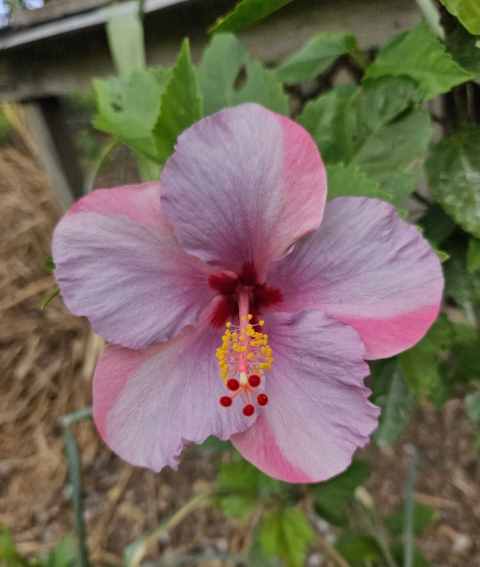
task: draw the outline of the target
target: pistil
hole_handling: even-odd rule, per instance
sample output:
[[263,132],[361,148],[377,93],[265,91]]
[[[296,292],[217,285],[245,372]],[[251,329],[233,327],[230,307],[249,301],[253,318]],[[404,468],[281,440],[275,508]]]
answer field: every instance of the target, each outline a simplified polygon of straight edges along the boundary
[[238,302],[238,325],[234,325],[229,320],[226,324],[226,329],[222,339],[222,343],[216,352],[221,377],[229,394],[221,397],[219,401],[222,406],[226,408],[231,407],[235,399],[240,396],[244,402],[243,411],[244,415],[249,416],[254,415],[257,406],[266,406],[269,398],[265,392],[266,373],[271,367],[273,362],[272,351],[268,343],[268,335],[263,332],[264,320],[254,321],[253,315],[249,312],[249,290],[243,290],[239,293]]

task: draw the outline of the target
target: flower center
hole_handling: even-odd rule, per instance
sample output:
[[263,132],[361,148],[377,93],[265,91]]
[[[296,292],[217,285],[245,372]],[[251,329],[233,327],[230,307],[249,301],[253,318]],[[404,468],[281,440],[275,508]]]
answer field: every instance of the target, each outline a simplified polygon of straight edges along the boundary
[[219,403],[225,408],[230,407],[238,396],[243,400],[243,414],[251,417],[256,411],[256,406],[265,406],[268,402],[268,397],[264,392],[266,378],[264,373],[271,368],[273,361],[272,352],[267,334],[263,332],[264,320],[255,321],[253,314],[248,312],[249,301],[247,292],[240,292],[239,305],[239,325],[235,326],[229,320],[226,324],[226,329],[222,339],[221,345],[216,351],[216,356],[219,366],[220,374],[228,393],[219,399]]
[[241,292],[248,290],[248,294],[250,308],[249,310],[252,315],[254,320],[258,319],[262,312],[282,302],[282,294],[280,290],[269,285],[259,282],[255,267],[251,262],[245,262],[238,274],[232,272],[220,271],[209,276],[209,286],[219,294],[221,299],[211,317],[211,322],[212,326],[219,328],[224,326],[227,321],[235,319],[239,316],[240,296]]

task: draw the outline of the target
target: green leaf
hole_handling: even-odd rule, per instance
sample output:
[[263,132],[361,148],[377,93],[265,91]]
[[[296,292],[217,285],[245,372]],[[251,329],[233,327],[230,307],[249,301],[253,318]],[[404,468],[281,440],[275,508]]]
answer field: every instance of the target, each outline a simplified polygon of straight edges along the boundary
[[138,169],[140,176],[143,181],[157,181],[160,176],[160,165],[154,161],[146,157],[142,154],[138,152],[134,152],[135,154]]
[[[413,531],[415,536],[421,536],[426,529],[440,517],[437,511],[429,506],[416,502],[415,503],[413,522]],[[393,536],[398,537],[402,535],[404,527],[404,510],[403,507],[386,518],[385,523],[387,527]]]
[[53,273],[55,270],[55,264],[52,256],[50,255],[46,257],[44,267],[45,265],[45,271],[48,273]]
[[469,316],[469,312],[473,310],[473,306],[480,300],[480,286],[477,282],[478,278],[472,277],[467,268],[467,238],[462,235],[449,239],[444,246],[446,250],[450,255],[450,259],[445,268],[445,293],[446,297],[452,300],[460,307],[464,310],[467,315],[467,319],[474,320]]
[[347,131],[345,122],[348,115],[347,110],[353,96],[358,91],[353,85],[343,85],[334,88],[327,93],[306,104],[298,119],[299,123],[305,127],[313,137],[319,147],[323,157],[327,163],[346,162],[350,158],[348,150],[350,137]]
[[118,73],[127,76],[132,72],[138,70],[144,70],[146,65],[144,43],[143,25],[138,12],[119,15],[115,16],[108,21],[106,26],[107,36],[111,53]]
[[104,80],[94,80],[94,86],[97,103],[97,114],[94,120],[94,126],[101,131],[111,134],[136,151],[154,160],[157,158],[157,153],[152,132],[159,115],[163,86],[150,71],[136,71],[124,78],[115,78]]
[[470,35],[463,27],[459,26],[457,28],[448,34],[446,40],[447,46],[453,57],[459,64],[477,77],[480,75],[480,45],[477,37]]
[[433,196],[445,210],[463,229],[480,238],[480,153],[478,149],[480,145],[480,128],[471,127],[458,132],[452,136],[444,139],[433,148],[426,164],[428,177]]
[[286,484],[268,477],[251,464],[243,460],[236,460],[231,462],[221,463],[217,483],[218,502],[226,515],[235,517],[244,518],[247,516],[258,506],[259,502],[267,500],[273,496],[279,497],[290,488]]
[[477,329],[473,326],[465,323],[458,323],[453,326],[454,337],[452,351],[452,359],[449,361],[450,365],[450,379],[452,383],[464,382],[469,382],[480,379],[480,358],[478,354],[480,351],[480,336]]
[[[232,106],[246,102],[255,102],[280,113],[288,115],[289,107],[288,97],[285,93],[282,85],[273,71],[268,70],[259,62],[251,58],[240,42],[232,34],[218,34],[213,37],[205,52],[199,68],[198,76],[204,99],[206,115],[218,111],[225,107]],[[236,83],[240,73],[245,68],[245,78],[243,84],[237,87]]]
[[473,275],[480,270],[480,239],[471,238],[469,241],[467,253],[467,269],[469,273]]
[[33,567],[33,565],[26,559],[21,556],[17,551],[15,543],[9,530],[0,525],[0,564],[10,567]]
[[429,114],[426,110],[419,108],[405,115],[401,118],[383,126],[379,126],[377,130],[372,131],[354,157],[352,161],[373,178],[380,182],[382,189],[391,195],[391,200],[401,205],[405,200],[415,189],[417,177],[426,154],[433,132]]
[[447,396],[446,386],[442,369],[443,362],[446,358],[453,341],[453,335],[450,323],[446,317],[442,316],[435,323],[424,338],[414,347],[399,355],[399,360],[402,371],[409,388],[419,399],[428,399],[439,405],[446,401]]
[[347,523],[348,517],[348,507],[354,496],[356,488],[364,483],[367,479],[369,475],[369,467],[365,462],[357,460],[342,474],[324,483],[322,483],[314,487],[314,495],[315,507],[318,514],[330,522],[337,525],[343,525]]
[[[413,560],[410,567],[430,567],[431,564],[429,563],[418,548],[419,547],[414,547],[413,552]],[[404,551],[403,547],[401,543],[396,543],[392,546],[393,556],[397,561],[399,565],[406,565],[404,555]]]
[[322,73],[335,62],[338,57],[358,49],[356,38],[352,34],[339,32],[324,32],[316,35],[310,39],[302,49],[292,55],[283,63],[277,69],[277,77],[282,81],[288,84],[293,84],[313,79]]
[[401,34],[380,51],[374,62],[367,68],[366,78],[377,78],[387,76],[406,76],[412,78],[418,83],[425,101],[451,90],[453,87],[472,79],[473,75],[455,62],[442,43],[433,33],[426,23],[421,23],[411,31]]
[[337,541],[335,547],[346,560],[351,567],[364,567],[370,564],[375,564],[382,559],[382,554],[380,549],[374,538],[368,535],[352,534],[347,532],[341,535]]
[[221,440],[214,436],[210,436],[200,445],[196,445],[195,448],[199,451],[208,454],[218,454],[231,453],[233,450],[231,443]]
[[423,235],[435,246],[440,246],[455,230],[456,226],[453,220],[444,212],[442,208],[436,205],[434,205],[429,207],[429,208],[425,215],[420,219],[420,224],[423,230]]
[[382,189],[389,194],[392,201],[401,206],[415,188],[419,171],[425,157],[433,132],[429,114],[425,109],[415,107],[419,101],[418,89],[412,81],[404,78],[384,78],[366,83],[355,100],[351,109],[353,116],[350,121],[353,126],[353,138],[354,142],[351,160],[380,184]]
[[154,77],[161,89],[162,95],[167,84],[170,79],[173,69],[159,66],[153,66],[148,68],[148,72]]
[[250,58],[247,51],[237,38],[231,34],[215,34],[205,50],[198,70],[200,86],[204,97],[204,108],[206,116],[233,104],[235,87],[235,82],[242,68]]
[[290,3],[293,0],[240,0],[233,10],[217,20],[215,24],[210,28],[209,32],[237,32],[250,26],[262,20],[271,14]]
[[62,539],[48,555],[44,563],[44,567],[74,567],[76,564],[76,546],[74,538],[69,534]]
[[411,79],[386,77],[379,80],[369,81],[359,88],[345,86],[336,88],[307,105],[299,118],[300,123],[309,130],[317,143],[327,164],[338,163],[353,164],[373,181],[377,182],[384,198],[401,206],[410,193],[415,189],[418,175],[432,135],[432,128],[429,115],[424,109],[415,107],[419,101],[418,89]]
[[388,446],[393,444],[400,436],[408,424],[414,405],[414,397],[407,387],[403,373],[396,359],[391,359],[374,367],[374,384],[373,388],[375,393],[374,402],[382,408],[379,426],[374,435],[374,439],[379,446]]
[[480,35],[480,3],[476,0],[440,0],[449,11],[452,14],[458,18],[463,25],[471,34]]
[[248,560],[246,564],[250,567],[284,567],[284,562],[277,557],[268,556],[265,552],[260,542],[260,538],[257,529],[255,532],[256,536],[248,552]]
[[328,198],[331,199],[341,196],[362,196],[381,199],[389,201],[391,197],[388,193],[382,190],[379,183],[363,172],[359,167],[354,164],[347,165],[343,163],[337,163],[327,167],[328,179]]
[[264,514],[260,526],[259,540],[264,552],[268,556],[278,557],[284,560],[287,567],[304,567],[308,547],[314,538],[314,532],[305,514],[300,508],[294,507],[288,507],[281,510],[273,510]]
[[171,154],[179,135],[187,128],[202,117],[203,109],[203,104],[196,74],[190,55],[189,41],[185,38],[178,57],[162,96],[160,114],[153,130],[157,152],[160,163],[165,162]]
[[289,115],[289,100],[283,89],[282,84],[278,81],[274,72],[266,69],[260,62],[253,60],[249,60],[246,65],[246,69],[247,77],[244,85],[239,90],[234,92],[232,98],[234,104],[240,104],[246,102],[255,102],[264,106],[274,111],[285,115]]
[[464,400],[466,413],[471,421],[477,426],[480,426],[480,392],[476,392],[467,395]]

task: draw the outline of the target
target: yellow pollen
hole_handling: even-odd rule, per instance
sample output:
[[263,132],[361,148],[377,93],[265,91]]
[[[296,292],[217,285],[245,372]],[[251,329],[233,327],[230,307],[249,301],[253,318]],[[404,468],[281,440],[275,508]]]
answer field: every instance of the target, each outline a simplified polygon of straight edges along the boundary
[[240,334],[233,326],[229,320],[226,324],[226,329],[221,341],[221,345],[215,350],[221,378],[225,382],[230,378],[236,378],[242,386],[248,385],[248,377],[253,374],[257,374],[263,379],[266,371],[271,368],[273,361],[272,350],[269,345],[269,336],[260,330],[264,325],[264,320],[252,324],[253,315],[249,314],[241,318],[242,324],[242,330]]

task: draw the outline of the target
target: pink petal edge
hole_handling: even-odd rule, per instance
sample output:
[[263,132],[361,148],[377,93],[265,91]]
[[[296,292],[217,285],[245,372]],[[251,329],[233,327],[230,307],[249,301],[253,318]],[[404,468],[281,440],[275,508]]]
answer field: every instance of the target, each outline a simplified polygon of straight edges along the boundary
[[335,199],[327,203],[322,224],[318,230],[297,243],[291,253],[275,265],[269,276],[269,282],[281,289],[284,300],[277,309],[293,312],[311,308],[319,309],[356,329],[366,346],[368,360],[392,356],[416,344],[426,333],[437,317],[441,306],[443,287],[443,275],[439,259],[417,228],[401,219],[391,205],[376,199],[346,197]]
[[225,394],[225,387],[220,377],[214,353],[220,341],[220,333],[204,327],[186,329],[173,340],[138,351],[109,346],[97,365],[93,386],[93,412],[95,422],[100,434],[108,446],[123,459],[133,465],[145,467],[158,472],[166,466],[177,468],[179,457],[185,445],[203,442],[212,434],[226,441],[235,433],[245,430],[254,423],[255,417],[246,418],[241,412],[242,406],[238,404],[227,409],[220,406],[219,397]]
[[140,348],[172,337],[184,327],[195,323],[199,315],[214,295],[208,284],[210,269],[197,258],[188,255],[180,248],[160,209],[160,185],[155,183],[94,191],[76,203],[57,225],[53,234],[52,251],[55,266],[55,275],[64,301],[69,310],[76,315],[87,317],[96,332],[110,342],[131,348]]
[[369,373],[368,365],[363,360],[364,346],[358,334],[350,327],[316,310],[294,314],[277,314],[266,317],[266,328],[269,334],[274,355],[274,364],[267,376],[265,388],[270,400],[251,429],[232,437],[232,442],[242,455],[268,475],[287,482],[298,483],[320,482],[339,474],[349,466],[356,449],[365,446],[377,425],[379,409],[368,400],[371,391],[364,385],[364,379]]

